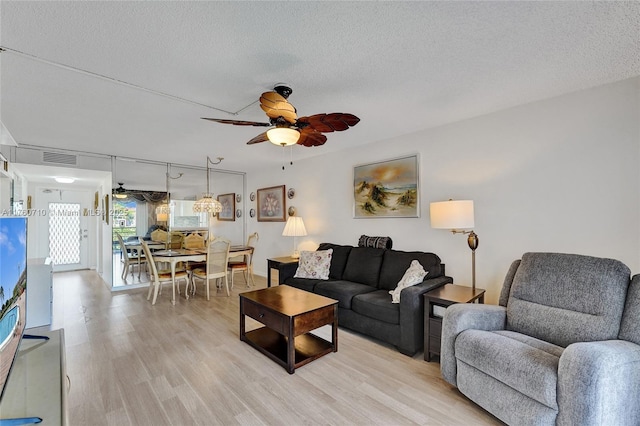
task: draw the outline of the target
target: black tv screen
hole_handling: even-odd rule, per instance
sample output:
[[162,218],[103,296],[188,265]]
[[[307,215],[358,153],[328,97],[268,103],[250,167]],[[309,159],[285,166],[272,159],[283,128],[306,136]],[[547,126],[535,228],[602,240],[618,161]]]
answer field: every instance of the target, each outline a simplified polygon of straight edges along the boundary
[[26,322],[26,297],[27,277],[26,273],[27,257],[27,219],[23,217],[0,217],[0,337],[0,378],[1,398],[19,346]]

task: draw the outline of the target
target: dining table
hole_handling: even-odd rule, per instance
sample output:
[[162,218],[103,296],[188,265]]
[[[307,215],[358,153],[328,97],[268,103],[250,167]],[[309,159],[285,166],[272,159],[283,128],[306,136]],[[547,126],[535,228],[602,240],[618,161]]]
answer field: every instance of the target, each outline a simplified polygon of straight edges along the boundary
[[[185,262],[189,261],[196,262],[204,262],[207,258],[207,248],[202,248],[200,249],[176,249],[155,251],[152,255],[155,261],[164,262],[168,262],[170,265],[172,280],[172,304],[176,304],[175,291],[175,284],[176,265],[180,262]],[[254,247],[237,245],[235,246],[230,246],[229,253],[229,257],[248,256],[252,256]]]
[[[143,255],[142,243],[138,240],[134,241],[129,241],[124,243],[126,250],[135,250],[137,254],[138,278],[140,278],[141,264],[142,259]],[[158,242],[148,241],[147,244],[151,250],[164,249],[166,244]]]

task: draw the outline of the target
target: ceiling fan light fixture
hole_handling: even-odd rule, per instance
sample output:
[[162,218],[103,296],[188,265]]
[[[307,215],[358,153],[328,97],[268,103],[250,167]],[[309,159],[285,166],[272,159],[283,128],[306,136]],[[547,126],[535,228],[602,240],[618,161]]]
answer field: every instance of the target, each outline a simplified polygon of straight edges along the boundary
[[127,198],[127,194],[125,189],[123,187],[123,183],[118,183],[119,187],[114,190],[113,192],[115,197],[119,199],[123,199]]
[[288,127],[277,127],[271,129],[267,131],[267,137],[271,143],[280,146],[288,146],[293,145],[297,143],[300,137],[300,133],[296,130]]

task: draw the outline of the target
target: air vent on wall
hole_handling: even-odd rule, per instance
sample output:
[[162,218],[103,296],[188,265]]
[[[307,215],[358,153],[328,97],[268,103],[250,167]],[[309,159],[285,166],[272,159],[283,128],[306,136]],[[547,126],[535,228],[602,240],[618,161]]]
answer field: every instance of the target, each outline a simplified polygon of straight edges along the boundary
[[48,163],[60,164],[71,165],[77,165],[77,156],[75,155],[59,153],[49,152],[44,151],[43,154],[43,162]]

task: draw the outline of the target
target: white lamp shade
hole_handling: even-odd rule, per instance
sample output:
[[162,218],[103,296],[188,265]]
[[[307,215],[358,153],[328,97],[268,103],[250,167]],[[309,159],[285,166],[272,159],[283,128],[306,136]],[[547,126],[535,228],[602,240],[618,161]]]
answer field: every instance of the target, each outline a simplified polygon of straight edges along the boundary
[[271,143],[281,146],[287,146],[291,145],[296,144],[299,139],[300,134],[297,130],[286,127],[277,127],[271,129],[267,131],[267,137]]
[[295,236],[293,237],[302,236],[306,236],[307,232],[303,221],[301,217],[295,216],[290,216],[287,220],[285,227],[282,234],[284,236]]
[[223,209],[222,204],[211,196],[210,194],[205,194],[202,198],[198,200],[194,203],[193,210],[195,212],[200,213],[204,212],[213,214],[221,212]]
[[463,229],[470,229],[474,227],[474,202],[471,200],[450,200],[448,201],[434,202],[430,204],[431,228],[458,230]]
[[167,203],[163,203],[158,206],[157,206],[155,210],[156,216],[157,221],[161,221],[165,222],[168,221],[168,216],[170,211],[169,207]]

